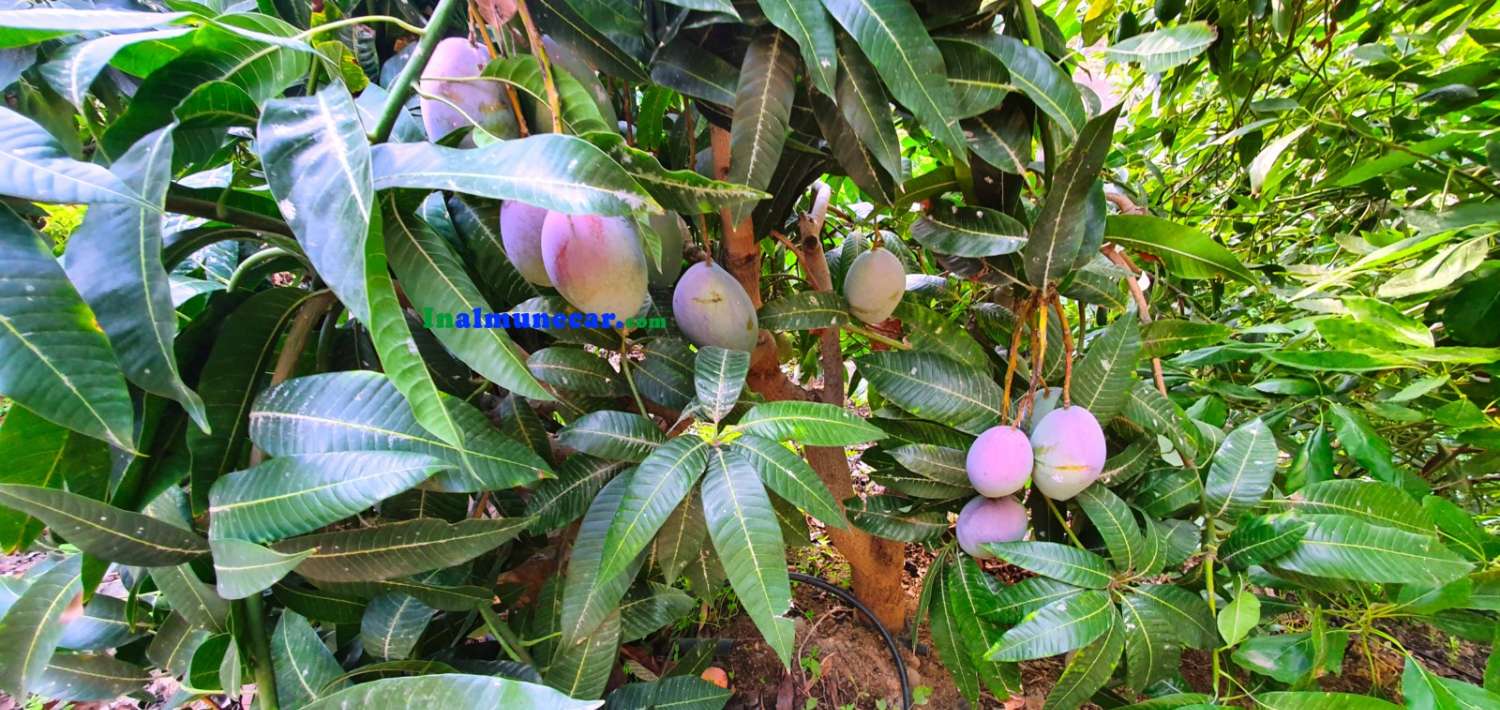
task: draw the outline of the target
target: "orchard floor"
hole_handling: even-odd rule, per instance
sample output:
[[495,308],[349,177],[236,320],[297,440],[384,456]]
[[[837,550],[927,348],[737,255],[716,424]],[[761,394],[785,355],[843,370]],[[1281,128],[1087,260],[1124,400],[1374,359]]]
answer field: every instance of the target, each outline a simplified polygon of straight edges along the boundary
[[[727,670],[734,695],[729,710],[899,710],[899,686],[887,645],[859,613],[832,596],[805,585],[794,585],[794,615],[797,620],[796,657],[787,671],[746,616],[712,616],[702,629],[688,627],[682,635],[720,638],[730,649],[715,662]],[[1419,657],[1431,672],[1473,683],[1481,683],[1489,648],[1453,638],[1449,634],[1426,625],[1405,623],[1382,626]],[[1398,702],[1403,656],[1384,642],[1371,641],[1378,683],[1371,683],[1371,666],[1357,637],[1350,642],[1341,673],[1320,679],[1323,690],[1366,694],[1378,686],[1378,694]],[[968,709],[937,657],[924,628],[913,653],[909,629],[896,635],[920,707],[942,710]],[[981,699],[980,709],[1037,710],[1064,666],[1060,659],[1046,659],[1022,664],[1024,694],[1002,702],[987,696]],[[837,582],[848,578],[847,566],[823,543],[793,551],[794,566],[800,571]],[[911,608],[915,608],[921,580],[932,557],[919,546],[911,545],[901,573]],[[1206,653],[1191,651],[1184,656],[1185,681],[1191,690],[1208,691],[1210,663]],[[173,681],[162,677],[150,689],[156,699],[143,705],[132,700],[72,706],[87,710],[160,706],[176,687]],[[42,555],[0,556],[0,575],[20,574]],[[1002,564],[986,563],[987,570],[1005,582],[1015,582],[1027,573]],[[658,670],[663,659],[650,658],[645,646],[631,645],[624,656]],[[0,692],[0,710],[21,707]],[[1248,686],[1255,680],[1242,672],[1237,679]],[[220,699],[218,707],[236,707]]]

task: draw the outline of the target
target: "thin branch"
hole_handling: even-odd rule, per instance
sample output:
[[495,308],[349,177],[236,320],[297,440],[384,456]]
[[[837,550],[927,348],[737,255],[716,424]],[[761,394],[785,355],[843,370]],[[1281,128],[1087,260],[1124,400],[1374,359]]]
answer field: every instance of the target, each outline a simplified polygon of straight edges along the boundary
[[540,34],[537,29],[525,0],[516,0],[516,6],[526,31],[531,47],[532,54],[536,57],[542,69],[544,84],[552,117],[553,133],[563,134],[560,100],[551,64],[549,60]]
[[382,143],[388,138],[401,111],[410,95],[412,85],[420,75],[437,43],[441,40],[441,29],[464,0],[440,0],[429,19],[427,29],[419,41],[411,57],[389,89],[389,94],[374,128],[369,135],[371,143]]

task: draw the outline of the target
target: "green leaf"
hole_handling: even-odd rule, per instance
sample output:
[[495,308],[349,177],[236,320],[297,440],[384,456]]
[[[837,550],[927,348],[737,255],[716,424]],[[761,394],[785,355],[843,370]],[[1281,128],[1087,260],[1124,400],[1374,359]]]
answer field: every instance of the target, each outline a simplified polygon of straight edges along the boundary
[[449,445],[421,426],[393,382],[383,374],[366,371],[348,371],[307,376],[288,380],[264,392],[256,401],[249,417],[249,435],[264,452],[276,457],[339,452],[379,451],[425,454],[452,465],[426,481],[426,487],[451,492],[498,490],[530,484],[551,474],[546,463],[525,446],[496,430],[486,416],[470,405],[445,395],[439,395],[451,420],[461,428],[462,446]]
[[153,679],[146,669],[105,654],[86,654],[54,653],[51,658],[40,680],[32,690],[40,696],[63,703],[78,702],[106,702],[144,689]]
[[1001,543],[985,543],[982,547],[1005,561],[1041,575],[1077,586],[1093,589],[1104,589],[1111,582],[1106,561],[1101,557],[1091,552],[1061,544],[1046,542],[1005,542]]
[[[540,125],[550,125],[551,117],[542,69],[535,55],[520,54],[491,61],[481,76],[494,78],[500,83],[517,90],[518,94],[526,96],[538,109],[535,118]],[[574,135],[582,136],[591,132],[610,130],[598,107],[579,81],[554,63],[554,78],[562,107],[561,120],[565,131]],[[484,116],[474,116],[483,122]]]
[[179,401],[201,429],[207,427],[203,401],[181,380],[172,346],[176,331],[176,320],[167,272],[160,261],[162,241],[162,215],[160,211],[170,181],[173,150],[171,129],[162,129],[143,138],[114,164],[112,171],[149,206],[131,204],[88,211],[81,226],[69,237],[63,266],[92,310],[114,349],[126,377],[149,392]]
[[[8,462],[0,476],[0,484],[23,484],[49,489],[60,489],[76,473],[94,470],[106,475],[109,468],[109,451],[103,443],[56,425],[40,417],[18,404],[11,404],[0,427],[0,461]],[[27,548],[40,534],[44,527],[43,522],[22,512],[0,507],[0,551],[13,554]]]
[[1434,291],[1448,286],[1483,263],[1491,247],[1491,240],[1489,234],[1447,246],[1418,266],[1398,273],[1380,283],[1376,293],[1382,298],[1393,299]]
[[411,596],[404,594],[381,594],[373,599],[367,607],[360,625],[360,637],[365,653],[376,658],[389,659],[404,659],[410,656],[418,640],[437,611]]
[[624,464],[595,458],[587,455],[574,455],[567,458],[559,468],[557,478],[544,481],[532,491],[526,502],[526,514],[535,519],[531,532],[546,532],[560,528],[582,516],[600,489],[623,468]]
[[875,353],[856,359],[859,372],[889,401],[909,413],[976,435],[1000,422],[1000,389],[987,374],[938,355],[911,351],[888,351]]
[[187,674],[194,652],[213,634],[209,631],[191,624],[179,614],[172,613],[157,629],[151,643],[146,650],[147,657],[155,667],[167,670],[174,675]]
[[769,499],[754,470],[736,451],[715,447],[710,453],[702,490],[703,508],[710,538],[740,603],[785,665],[790,666],[793,651],[794,622],[784,616],[790,609],[791,594],[781,532]]
[[738,69],[713,53],[706,52],[698,44],[680,36],[659,49],[651,67],[651,79],[653,83],[675,90],[684,96],[731,108],[735,102],[735,92],[738,80]]
[[848,34],[838,33],[836,40],[836,59],[838,71],[838,83],[833,95],[844,121],[882,168],[898,181],[905,175],[899,140],[890,107],[891,100],[876,70]]
[[690,169],[667,170],[654,154],[629,145],[620,134],[612,132],[595,132],[585,136],[588,140],[605,151],[622,166],[629,175],[668,211],[686,214],[698,214],[712,212],[720,208],[734,209],[751,206],[755,203],[771,197],[768,193],[740,184],[707,178]]
[[[128,204],[144,209],[159,210],[159,206],[150,205],[107,169],[99,165],[74,160],[45,128],[6,107],[0,107],[0,157],[9,167],[0,179],[0,194],[39,202],[62,203],[105,203]],[[7,225],[0,225],[7,233],[13,230]]]
[[1168,618],[1159,612],[1159,607],[1141,597],[1129,595],[1121,598],[1120,607],[1124,632],[1124,652],[1127,663],[1126,674],[1126,685],[1133,689],[1146,688],[1152,683],[1178,670],[1180,662],[1181,646]]
[[624,390],[614,370],[606,360],[581,348],[553,346],[534,351],[526,361],[526,366],[536,379],[558,388],[585,395],[600,396],[609,396],[622,394]]
[[[746,184],[757,190],[769,187],[785,143],[795,91],[796,57],[792,41],[783,32],[771,31],[755,37],[746,51],[741,65],[730,138],[731,143],[730,182]],[[739,220],[749,212],[746,206],[741,206],[735,216]]]
[[673,337],[657,337],[646,346],[644,356],[636,369],[637,386],[646,399],[674,410],[683,410],[694,400],[694,354],[683,340]]
[[814,402],[778,401],[756,405],[740,419],[738,426],[741,431],[777,441],[793,441],[810,446],[848,446],[885,438],[885,432],[869,424],[862,418],[836,405]]
[[620,643],[628,643],[642,639],[682,618],[698,606],[696,601],[687,593],[672,587],[652,582],[647,593],[627,600],[620,606],[621,626]]
[[758,0],[759,7],[772,24],[795,40],[800,50],[805,68],[814,86],[826,96],[834,96],[837,73],[835,38],[832,23],[818,0]]
[[[488,309],[486,302],[463,268],[463,263],[448,243],[423,222],[414,218],[406,203],[393,194],[383,197],[386,245],[391,265],[400,279],[404,290],[415,307],[441,313],[471,314]],[[433,333],[446,348],[481,375],[505,388],[532,399],[548,400],[553,399],[528,369],[526,355],[511,340],[503,328],[478,327],[460,328],[432,328]]]
[[[641,463],[626,485],[617,511],[604,537],[598,580],[612,580],[626,570],[646,547],[669,516],[700,478],[709,461],[709,443],[696,436],[689,435],[675,438],[660,446]],[[564,642],[575,642],[591,629],[576,629],[571,634],[565,626]]]
[[1021,661],[1056,655],[1086,646],[1118,624],[1118,615],[1107,593],[1096,590],[1087,590],[1076,595],[1056,601],[1031,614],[1019,624],[1009,630],[989,652],[987,659],[999,661]]
[[574,420],[558,432],[559,443],[581,452],[607,459],[637,463],[643,460],[666,440],[661,431],[653,422],[638,414],[615,411],[599,411],[587,414]]
[[1173,275],[1186,279],[1205,279],[1221,275],[1240,279],[1253,285],[1261,283],[1259,279],[1241,264],[1232,253],[1203,232],[1162,219],[1145,215],[1110,215],[1106,222],[1106,239],[1124,247],[1133,249],[1159,257]]
[[82,556],[74,555],[63,560],[40,575],[20,595],[0,619],[0,687],[14,698],[25,698],[41,683],[48,664],[65,630],[62,615],[71,603],[81,595]]
[[229,315],[203,366],[198,385],[205,404],[211,433],[189,428],[185,434],[186,445],[191,454],[191,476],[190,499],[197,512],[206,509],[210,487],[218,477],[245,466],[250,442],[248,419],[255,398],[273,368],[283,333],[315,294],[292,288],[273,288],[253,295]]
[[1218,547],[1218,559],[1232,569],[1241,570],[1273,560],[1289,552],[1296,547],[1311,526],[1310,522],[1282,515],[1243,517],[1234,529]]
[[913,501],[890,495],[847,498],[843,503],[846,516],[853,527],[879,537],[905,542],[928,542],[936,539],[948,531],[950,527],[946,514],[940,511],[913,509]]
[[394,451],[353,451],[279,456],[247,470],[224,476],[214,483],[210,496],[211,537],[232,538],[264,543],[312,531],[352,515],[425,480],[441,470],[457,467],[426,454]]
[[1122,410],[1129,392],[1135,367],[1142,344],[1139,326],[1134,318],[1123,317],[1115,320],[1090,344],[1088,350],[1075,368],[1071,391],[1072,403],[1087,408],[1103,425]]
[[968,206],[962,207],[950,204],[945,208],[935,209],[913,223],[910,229],[910,236],[926,248],[939,253],[963,257],[979,257],[1003,255],[1018,252],[1027,244],[1026,229],[1022,224],[1004,213],[982,207]]
[[189,531],[141,514],[124,510],[69,492],[27,485],[0,484],[0,504],[27,513],[44,521],[47,526],[90,555],[126,565],[152,567],[176,565],[201,556],[209,552],[205,541]]
[[1187,647],[1203,649],[1215,648],[1218,644],[1218,636],[1213,615],[1206,602],[1197,593],[1172,585],[1140,585],[1125,595],[1126,600],[1138,605],[1143,614],[1153,614],[1167,620],[1166,627],[1170,629],[1178,642]]
[[928,571],[929,580],[924,583],[924,594],[930,589],[931,599],[928,605],[929,615],[929,628],[933,644],[943,664],[948,670],[960,694],[972,702],[977,702],[981,691],[979,683],[979,667],[965,642],[966,636],[963,626],[967,621],[957,604],[959,594],[951,593],[948,588],[952,582],[947,566],[935,564]]
[[1071,709],[1079,707],[1107,684],[1119,663],[1125,643],[1126,632],[1124,624],[1118,612],[1110,605],[1110,624],[1106,631],[1092,643],[1080,649],[1070,660],[1044,703],[1044,709],[1061,708]]
[[1177,319],[1160,319],[1146,325],[1142,337],[1142,354],[1147,357],[1162,357],[1184,351],[1216,344],[1230,336],[1233,331],[1227,326],[1216,323],[1206,323]]
[[740,397],[749,367],[749,353],[710,346],[699,350],[694,363],[694,385],[697,395],[697,401],[707,417],[716,423],[729,414]]
[[1103,539],[1116,568],[1121,570],[1142,569],[1146,560],[1146,542],[1135,520],[1134,514],[1126,503],[1104,486],[1090,486],[1077,496],[1077,501]]
[[[8,209],[0,209],[0,263],[4,263],[8,278],[0,282],[0,376],[0,392],[45,419],[132,452],[132,403],[110,344],[91,313],[37,232]],[[23,196],[2,184],[0,193]],[[10,135],[0,126],[0,136]],[[7,110],[0,108],[0,120]]]
[[371,154],[375,190],[402,188],[445,190],[494,199],[516,200],[551,210],[575,214],[622,216],[651,205],[650,197],[613,159],[588,141],[572,136],[556,134],[537,134],[521,139],[503,141],[472,149],[454,149],[430,143],[386,143],[375,146]]
[[1227,519],[1257,504],[1269,488],[1275,473],[1279,452],[1273,434],[1260,418],[1256,418],[1230,432],[1213,458],[1204,489],[1204,500],[1215,516]]
[[1034,285],[1043,285],[1061,279],[1071,272],[1084,244],[1086,221],[1080,218],[1109,151],[1115,123],[1123,105],[1117,106],[1085,123],[1072,150],[1057,165],[1046,196],[1029,232],[1029,239],[1023,252],[1026,279]]
[[1406,583],[1440,585],[1467,574],[1473,565],[1463,560],[1438,542],[1436,538],[1372,525],[1357,518],[1341,515],[1317,515],[1308,517],[1314,523],[1295,549],[1275,561],[1277,567],[1314,576],[1378,583]]
[[847,304],[841,296],[829,291],[803,291],[776,300],[764,305],[758,315],[759,328],[776,332],[809,330],[841,326],[848,322]]
[[1267,710],[1396,710],[1401,707],[1387,701],[1367,695],[1332,692],[1270,692],[1257,695],[1255,699],[1259,705]]
[[1414,363],[1396,354],[1337,351],[1269,351],[1264,353],[1264,357],[1273,362],[1287,367],[1302,370],[1342,372],[1362,372],[1413,367]]
[[1426,493],[1430,486],[1395,463],[1394,454],[1390,446],[1367,421],[1364,416],[1342,404],[1336,403],[1330,406],[1328,411],[1333,416],[1335,432],[1344,451],[1377,480],[1400,487],[1409,493],[1417,495]]
[[600,575],[606,535],[619,510],[624,495],[635,473],[633,468],[609,481],[592,500],[583,518],[568,562],[561,604],[561,629],[564,643],[571,645],[586,638],[605,621],[623,597],[633,577],[628,571],[607,578]]
[[241,599],[257,594],[269,588],[288,574],[313,551],[307,550],[293,554],[282,554],[251,542],[233,539],[212,539],[209,544],[213,554],[217,594],[224,599]]
[[362,616],[366,601],[362,599],[304,586],[293,586],[283,583],[273,586],[273,593],[276,599],[289,609],[317,620],[337,624],[357,624]]
[[364,683],[323,697],[306,706],[304,710],[335,710],[339,708],[359,707],[368,710],[399,710],[412,707],[447,708],[474,707],[504,708],[508,710],[591,710],[603,706],[601,701],[573,700],[553,689],[540,685],[500,677],[456,674],[437,674],[402,678],[387,678]]
[[618,656],[620,632],[620,611],[616,609],[610,612],[590,634],[576,644],[562,646],[553,654],[544,676],[547,683],[571,697],[578,698],[596,698],[602,696]]
[[142,30],[172,23],[192,15],[185,12],[176,13],[83,9],[38,6],[0,11],[0,48],[18,47],[36,43],[52,38],[83,32],[97,32]]
[[966,162],[966,148],[961,135],[956,128],[955,99],[947,82],[941,52],[928,34],[922,21],[911,4],[903,0],[823,0],[823,4],[852,38],[876,69],[891,94],[912,112],[935,137],[949,148],[960,162]]
[[[366,285],[365,242],[371,223],[374,204],[371,151],[352,98],[341,82],[332,82],[313,96],[278,99],[266,103],[258,122],[256,148],[266,173],[268,186],[314,268],[354,316],[363,322],[370,322],[370,300]],[[329,195],[342,195],[346,199],[329,199]]]
[[970,485],[967,472],[966,452],[962,450],[928,444],[910,444],[888,450],[891,457],[907,469],[939,482],[956,487],[966,487]]
[[942,54],[947,73],[946,80],[955,97],[955,115],[966,119],[997,108],[1005,98],[1015,88],[1003,63],[990,51],[961,37],[936,37],[934,39]]
[[1218,38],[1218,32],[1206,22],[1190,22],[1132,36],[1107,48],[1105,52],[1106,57],[1113,61],[1139,64],[1143,72],[1150,74],[1160,74],[1187,63],[1207,49]]
[[956,554],[951,564],[945,565],[946,573],[942,589],[934,591],[932,610],[935,618],[941,613],[943,623],[949,625],[948,634],[955,636],[959,651],[972,666],[980,682],[998,698],[1020,693],[1021,689],[1018,665],[990,663],[983,658],[988,651],[1003,635],[1003,630],[990,619],[990,612],[999,603],[996,580],[983,571],[972,557]]
[[83,615],[69,622],[59,643],[59,648],[80,651],[98,652],[125,645],[144,635],[145,627],[134,625],[128,617],[132,610],[125,600],[96,593],[83,609]]
[[1357,163],[1331,181],[1331,187],[1349,187],[1414,164],[1421,160],[1438,154],[1452,147],[1463,138],[1459,134],[1448,134],[1415,143],[1408,146],[1392,144],[1391,148],[1377,156]]
[[667,520],[653,543],[652,554],[665,579],[677,580],[690,565],[700,562],[708,553],[704,542],[707,536],[707,531],[698,494],[694,493],[684,500]]
[[1081,593],[1084,589],[1038,575],[1001,588],[996,596],[994,609],[985,612],[984,616],[1002,625],[1011,626],[1018,623],[1028,615],[1054,602]]
[[730,446],[759,474],[763,483],[779,496],[830,527],[843,529],[847,527],[838,503],[810,465],[801,457],[781,443],[748,433],[735,439]]
[[668,708],[672,710],[722,710],[732,696],[731,691],[692,675],[677,675],[650,682],[634,682],[623,685],[611,692],[608,698],[608,707],[631,708]]
[[1300,514],[1321,514],[1344,515],[1362,519],[1376,525],[1394,528],[1421,535],[1431,536],[1435,534],[1434,521],[1418,501],[1394,486],[1377,481],[1354,479],[1338,479],[1313,483],[1304,487],[1299,496],[1278,502]]
[[365,528],[314,534],[283,541],[273,546],[279,552],[290,553],[313,549],[313,553],[295,570],[309,580],[335,582],[376,581],[401,577],[433,569],[450,567],[472,559],[512,539],[532,522],[529,518],[473,519],[451,524],[429,517]]
[[931,309],[905,299],[898,304],[893,316],[902,322],[906,335],[914,350],[931,352],[988,373],[993,367],[988,352],[970,333],[962,317],[955,319],[952,314],[941,314]]
[[997,34],[987,34],[968,39],[981,45],[1000,59],[1010,73],[1011,81],[1051,119],[1068,143],[1077,140],[1085,128],[1087,117],[1082,97],[1070,77],[1041,50],[1024,44],[1018,39]]
[[1019,175],[1026,174],[1031,151],[1031,118],[1026,111],[1014,111],[1002,109],[964,120],[961,124],[970,149],[993,167],[1004,172]]
[[1247,636],[1261,620],[1261,602],[1250,590],[1242,590],[1232,601],[1219,611],[1217,618],[1217,626],[1226,646],[1234,646]]
[[190,564],[184,563],[170,567],[158,567],[150,570],[150,576],[174,612],[180,615],[194,626],[216,633],[227,632],[230,607],[228,601],[220,597],[213,586],[203,582]]
[[302,707],[325,695],[349,688],[349,682],[339,680],[343,670],[306,618],[287,608],[283,611],[271,638],[272,665],[275,671],[277,699],[285,707]]

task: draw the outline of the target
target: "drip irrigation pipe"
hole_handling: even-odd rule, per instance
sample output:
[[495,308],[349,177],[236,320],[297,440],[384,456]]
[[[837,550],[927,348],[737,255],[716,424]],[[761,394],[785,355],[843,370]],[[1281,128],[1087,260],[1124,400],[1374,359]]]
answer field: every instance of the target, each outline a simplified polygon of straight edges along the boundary
[[913,702],[907,670],[898,645],[889,632],[874,614],[854,595],[820,578],[790,571],[789,576],[792,581],[808,584],[837,597],[863,614],[879,632],[889,649],[896,669],[902,696],[902,710],[911,710]]

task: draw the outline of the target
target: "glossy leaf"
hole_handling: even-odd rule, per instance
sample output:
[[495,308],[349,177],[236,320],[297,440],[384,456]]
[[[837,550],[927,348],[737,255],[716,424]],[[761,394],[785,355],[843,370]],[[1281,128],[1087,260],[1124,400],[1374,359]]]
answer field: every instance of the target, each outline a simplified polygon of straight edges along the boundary
[[[97,471],[107,475],[109,467],[109,452],[104,444],[49,422],[21,406],[12,403],[0,425],[0,460],[8,463],[0,475],[0,484],[23,484],[49,489],[61,489],[67,480],[72,488],[73,476],[90,471]],[[0,509],[0,551],[13,554],[27,548],[45,528],[42,521],[23,512],[6,507]]]
[[1437,542],[1436,538],[1372,525],[1357,518],[1341,515],[1311,515],[1313,524],[1296,548],[1275,562],[1277,567],[1314,576],[1377,583],[1407,583],[1439,585],[1467,574],[1473,566]]
[[620,509],[622,499],[634,473],[633,469],[606,483],[593,499],[585,513],[568,563],[560,606],[562,643],[574,644],[585,639],[606,620],[628,588],[632,579],[624,573],[607,578],[600,575],[606,534]]
[[343,670],[306,618],[289,609],[283,611],[271,638],[272,665],[275,671],[278,701],[286,707],[301,707],[325,695],[349,688],[348,681],[336,681],[343,674]]
[[1085,222],[1080,216],[1109,151],[1113,130],[1122,106],[1116,106],[1084,124],[1072,149],[1058,164],[1047,194],[1029,232],[1029,238],[1023,252],[1026,278],[1032,285],[1042,285],[1062,278],[1071,271],[1084,243]]
[[864,497],[844,500],[845,513],[853,527],[879,537],[905,542],[928,542],[936,539],[950,528],[946,514],[940,511],[915,509],[914,502],[890,495]]
[[86,654],[54,653],[48,663],[40,681],[33,689],[39,696],[61,702],[106,702],[144,689],[152,679],[146,669],[105,654]]
[[81,594],[82,556],[74,555],[51,567],[26,588],[0,619],[0,687],[14,698],[27,698],[30,691],[41,683],[48,664],[64,632],[63,613]]
[[1073,404],[1081,406],[1093,414],[1102,424],[1106,423],[1123,409],[1132,381],[1132,376],[1142,344],[1139,328],[1134,318],[1118,318],[1091,342],[1086,353],[1075,367],[1071,393]]
[[1019,251],[1026,246],[1026,231],[1024,226],[1006,214],[982,207],[950,206],[936,209],[916,221],[911,228],[911,237],[925,247],[942,254],[964,257],[979,257],[1003,255]]
[[1244,517],[1220,545],[1217,558],[1232,569],[1241,570],[1276,559],[1295,548],[1311,526],[1310,522],[1280,515]]
[[1067,74],[1044,53],[1012,37],[994,34],[969,39],[997,56],[1010,73],[1011,81],[1050,119],[1069,143],[1076,141],[1084,129],[1087,119],[1082,97]]
[[1019,661],[1052,656],[1083,647],[1118,625],[1118,614],[1106,593],[1096,590],[1087,590],[1077,595],[1056,601],[1038,610],[1007,632],[988,654],[989,660],[1006,661]]
[[1144,215],[1112,215],[1106,221],[1106,239],[1121,246],[1154,255],[1162,260],[1172,274],[1184,279],[1205,279],[1221,275],[1236,278],[1255,285],[1260,281],[1229,251],[1201,231],[1158,218]]
[[1233,332],[1229,327],[1216,323],[1203,323],[1178,319],[1159,319],[1146,325],[1142,334],[1141,342],[1143,354],[1148,357],[1161,357],[1218,343],[1228,337]]
[[512,539],[530,524],[530,518],[472,519],[450,525],[436,519],[423,518],[367,528],[323,533],[294,538],[276,544],[272,548],[285,554],[311,549],[315,551],[297,567],[297,573],[311,580],[335,582],[376,581],[405,576],[432,569],[450,567],[472,559]]
[[643,460],[665,440],[661,431],[653,422],[637,414],[615,411],[592,412],[572,421],[558,433],[559,443],[582,452],[607,459],[637,463]]
[[1086,489],[1077,496],[1078,503],[1103,539],[1115,566],[1123,570],[1143,567],[1146,559],[1146,542],[1130,508],[1106,487],[1095,485]]
[[1190,22],[1136,35],[1108,47],[1104,53],[1112,61],[1138,63],[1144,72],[1155,74],[1163,73],[1188,62],[1206,50],[1218,37],[1217,31],[1205,22]]
[[410,595],[400,594],[383,594],[374,598],[366,609],[360,625],[360,640],[367,655],[384,659],[404,659],[409,657],[421,635],[436,612]]
[[526,514],[534,519],[532,532],[546,532],[562,527],[582,516],[595,496],[606,483],[624,468],[625,464],[600,459],[581,454],[571,456],[559,467],[557,477],[543,482],[533,489],[526,503]]
[[890,110],[891,100],[876,70],[853,40],[847,34],[839,33],[836,40],[836,60],[838,72],[838,82],[834,94],[838,108],[845,122],[885,172],[898,180],[905,175],[900,149],[900,143]]
[[1258,417],[1230,432],[1213,458],[1204,489],[1204,500],[1217,517],[1229,518],[1259,502],[1271,485],[1279,452],[1271,431]]
[[706,347],[699,350],[693,368],[693,380],[698,402],[707,417],[716,423],[728,415],[738,401],[744,385],[749,365],[749,353],[715,347]]
[[848,305],[838,294],[826,291],[804,291],[764,304],[758,315],[758,327],[775,332],[810,330],[840,326],[848,322]]
[[762,482],[776,494],[827,525],[837,528],[846,528],[839,505],[826,486],[804,459],[781,443],[748,433],[734,440],[731,446],[759,475]]
[[292,554],[282,554],[251,542],[227,538],[210,540],[215,572],[217,595],[225,599],[241,599],[257,594],[269,588],[288,574],[313,551],[307,550]]
[[[45,128],[7,107],[0,107],[0,160],[5,166],[0,172],[0,194],[41,202],[68,203],[116,203],[133,205],[141,209],[158,210],[107,169],[99,165],[74,160]],[[4,230],[8,235],[13,229],[4,225]],[[8,237],[6,241],[15,241],[18,237]]]
[[856,359],[859,371],[890,402],[919,417],[942,423],[972,434],[977,434],[1000,422],[1000,388],[987,376],[945,357],[910,351],[889,351],[875,353]]
[[[698,481],[710,459],[708,443],[696,436],[688,435],[673,439],[662,445],[642,461],[624,488],[618,509],[604,537],[598,579],[612,580],[626,570],[650,542],[667,518]],[[565,634],[564,640],[579,638]]]
[[1046,700],[1044,708],[1075,708],[1080,706],[1107,684],[1120,661],[1125,642],[1126,631],[1120,615],[1110,606],[1112,621],[1107,630],[1097,639],[1077,652],[1069,661]]
[[623,390],[614,370],[608,362],[594,354],[578,348],[554,346],[537,350],[526,359],[526,366],[536,379],[558,388],[585,395],[606,396],[622,394]]
[[155,567],[176,565],[209,553],[207,543],[192,532],[142,514],[124,510],[73,493],[27,485],[0,484],[0,505],[23,511],[42,520],[53,530],[84,551],[99,558],[134,566]]
[[985,549],[1008,562],[1041,575],[1077,586],[1093,589],[1104,589],[1111,579],[1104,559],[1088,551],[1057,543],[1043,542],[1007,542],[1003,543],[985,543]]
[[867,423],[861,418],[838,406],[815,402],[780,401],[756,405],[739,420],[738,427],[746,433],[777,441],[789,440],[812,446],[848,446],[880,439],[886,436],[885,432]]
[[412,677],[379,679],[324,696],[306,706],[306,710],[333,710],[337,708],[358,707],[370,710],[395,710],[412,707],[492,707],[519,710],[590,710],[602,706],[602,701],[574,700],[546,686],[493,676],[450,674],[436,674]]

